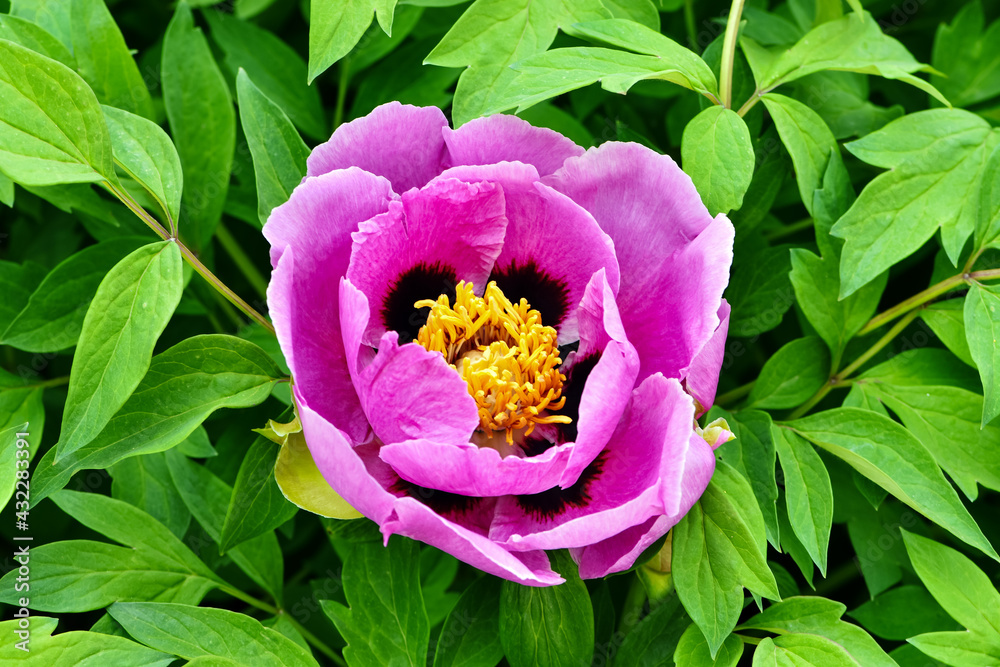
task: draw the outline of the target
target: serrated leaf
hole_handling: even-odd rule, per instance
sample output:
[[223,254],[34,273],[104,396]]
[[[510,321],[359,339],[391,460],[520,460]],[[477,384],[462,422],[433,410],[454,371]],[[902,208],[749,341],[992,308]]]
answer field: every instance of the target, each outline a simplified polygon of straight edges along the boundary
[[829,380],[830,362],[828,349],[820,338],[812,336],[794,340],[780,348],[764,365],[748,399],[750,407],[763,408],[793,408],[805,402]]
[[984,426],[994,420],[1000,413],[1000,378],[997,371],[1000,366],[1000,299],[1000,287],[977,284],[970,288],[965,300],[964,317],[967,339],[971,355],[978,366],[984,392],[984,401],[981,425]]
[[40,461],[32,478],[32,503],[36,503],[64,486],[78,469],[104,468],[130,456],[169,449],[184,440],[215,410],[224,407],[246,407],[258,404],[268,397],[281,372],[264,351],[251,343],[230,336],[207,335],[189,338],[153,358],[150,368],[132,396],[91,443],[56,463],[54,447]]
[[406,538],[395,536],[390,538],[387,547],[378,542],[365,542],[354,545],[343,570],[342,579],[348,607],[335,601],[321,600],[322,609],[332,620],[348,644],[344,649],[344,657],[352,667],[380,667],[387,664],[425,666],[429,635],[429,626],[419,582],[418,549],[416,543]]
[[272,209],[288,200],[293,190],[302,180],[306,173],[306,160],[309,150],[281,108],[263,94],[250,79],[246,72],[241,69],[237,76],[237,87],[241,122],[253,160],[258,201],[258,216],[262,225],[268,218]]
[[229,88],[200,29],[195,26],[191,11],[186,3],[180,2],[163,38],[161,71],[164,104],[172,135],[182,167],[185,185],[179,230],[181,237],[196,251],[203,249],[212,237],[223,211],[230,179],[236,135],[236,121]]
[[856,408],[837,408],[791,422],[786,425],[810,441],[840,458],[903,502],[924,515],[959,538],[995,559],[1000,559],[941,472],[933,458],[914,436],[901,425],[879,414]]
[[775,442],[784,475],[786,504],[790,523],[796,535],[820,570],[822,576],[826,577],[827,555],[833,518],[834,500],[830,478],[825,465],[810,443],[799,436],[785,429],[775,428]]
[[180,300],[183,284],[181,255],[176,242],[164,241],[142,247],[122,259],[101,282],[84,319],[73,363],[59,441],[56,446],[57,460],[75,452],[93,440],[122,406],[141,381],[149,366],[153,348]]
[[832,234],[845,240],[840,267],[842,297],[849,296],[894,264],[913,253],[940,229],[944,248],[955,265],[964,244],[973,231],[978,208],[978,183],[987,156],[999,140],[985,121],[973,114],[959,110],[937,109],[910,114],[859,140],[846,145],[849,151],[869,164],[888,169],[868,184],[846,214],[833,226]]
[[707,108],[698,114],[685,128],[681,146],[683,167],[694,183],[711,214],[726,213],[742,206],[744,195],[751,182],[754,168],[754,153],[749,132],[743,119],[731,110],[717,105]]
[[266,667],[318,667],[317,663],[310,653],[277,631],[263,626],[259,621],[242,614],[222,609],[202,608],[181,604],[132,602],[114,604],[107,610],[134,637],[151,647],[189,660],[204,656],[215,656],[232,660],[240,664],[251,664]]
[[31,186],[104,181],[117,183],[112,160],[111,142],[97,98],[81,77],[63,64],[9,41],[0,39],[0,92],[5,102],[0,108],[0,156],[5,174],[18,183]]

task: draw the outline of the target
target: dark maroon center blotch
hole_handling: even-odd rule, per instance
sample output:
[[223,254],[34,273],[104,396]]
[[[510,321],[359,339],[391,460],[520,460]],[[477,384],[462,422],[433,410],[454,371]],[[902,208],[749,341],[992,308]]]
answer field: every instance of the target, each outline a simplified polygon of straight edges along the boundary
[[436,299],[442,294],[453,294],[458,281],[456,272],[452,267],[436,263],[432,265],[421,262],[399,276],[385,297],[382,306],[382,319],[386,329],[398,332],[400,336],[400,344],[414,341],[420,329],[426,322],[430,308],[416,308],[413,304],[422,299]]

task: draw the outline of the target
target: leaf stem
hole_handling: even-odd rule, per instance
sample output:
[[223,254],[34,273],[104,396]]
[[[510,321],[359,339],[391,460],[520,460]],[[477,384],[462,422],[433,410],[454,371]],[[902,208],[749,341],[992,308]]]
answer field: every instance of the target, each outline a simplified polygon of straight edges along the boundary
[[21,388],[26,389],[47,388],[60,386],[68,384],[70,377],[67,375],[30,384],[23,385]]
[[731,108],[732,100],[732,93],[733,73],[736,43],[739,30],[739,26],[745,0],[733,0],[727,23],[723,46],[720,76],[720,92],[722,105],[727,108]]
[[874,344],[853,362],[832,377],[808,400],[788,416],[788,420],[798,419],[807,413],[827,395],[832,389],[852,386],[853,381],[848,379],[850,375],[856,371],[880,351],[909,325],[919,314],[919,310],[912,310],[899,321]]
[[808,229],[811,229],[814,225],[814,220],[810,217],[791,224],[780,227],[770,232],[764,231],[764,237],[771,241],[782,239]]
[[185,244],[177,237],[169,232],[125,191],[106,181],[101,184],[112,193],[148,226],[164,240],[176,243],[184,259],[217,291],[252,320],[258,323],[273,335],[275,331],[272,324],[211,272]]
[[756,381],[754,380],[727,392],[716,397],[715,404],[720,406],[734,402],[748,395],[751,391]]
[[221,221],[216,228],[216,237],[220,244],[240,270],[253,288],[261,298],[266,298],[267,281],[251,260],[232,234]]

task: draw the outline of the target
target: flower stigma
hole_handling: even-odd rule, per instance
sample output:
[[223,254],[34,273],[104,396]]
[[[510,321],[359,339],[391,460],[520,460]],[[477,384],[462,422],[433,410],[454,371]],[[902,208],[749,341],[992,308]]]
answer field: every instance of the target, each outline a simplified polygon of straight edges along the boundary
[[488,284],[483,297],[475,296],[472,283],[458,282],[454,306],[447,295],[442,294],[437,300],[422,300],[415,303],[418,308],[431,308],[427,321],[418,333],[417,342],[427,350],[441,353],[467,383],[469,393],[475,400],[482,430],[486,432],[505,431],[507,444],[513,443],[515,435],[528,436],[538,424],[568,424],[572,420],[568,416],[548,414],[564,407],[566,400],[561,394],[566,377],[558,370],[561,364],[556,329],[542,324],[540,311],[532,309],[525,298],[514,305],[493,281]]

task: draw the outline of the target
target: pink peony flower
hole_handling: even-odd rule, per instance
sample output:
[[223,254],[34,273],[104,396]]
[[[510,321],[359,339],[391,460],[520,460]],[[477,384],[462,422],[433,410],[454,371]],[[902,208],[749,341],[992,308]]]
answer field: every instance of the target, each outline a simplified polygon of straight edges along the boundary
[[529,586],[561,583],[544,551],[568,548],[585,579],[630,568],[638,555],[676,524],[703,492],[715,468],[713,450],[693,421],[714,400],[730,313],[722,294],[728,282],[734,230],[726,216],[711,217],[689,179],[672,160],[637,144],[613,142],[586,151],[559,134],[505,114],[482,118],[452,131],[440,110],[389,103],[340,128],[308,159],[308,174],[286,203],[274,210],[263,231],[271,246],[270,313],[294,379],[294,395],[308,448],[327,482],[352,506],[379,525],[384,535],[401,534],[433,545],[482,570]]

